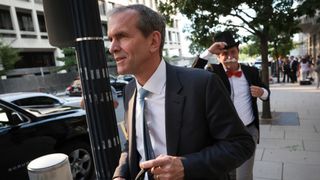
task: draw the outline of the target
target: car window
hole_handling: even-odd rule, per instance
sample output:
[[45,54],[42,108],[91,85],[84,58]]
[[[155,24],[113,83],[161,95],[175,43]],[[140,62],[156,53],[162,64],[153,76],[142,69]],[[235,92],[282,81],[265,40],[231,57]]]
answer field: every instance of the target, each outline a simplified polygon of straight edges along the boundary
[[60,102],[56,99],[48,97],[42,96],[38,96],[40,97],[33,97],[21,99],[12,102],[15,104],[19,106],[51,106],[60,105]]
[[6,111],[1,107],[0,108],[0,127],[6,126],[9,121]]
[[18,113],[2,106],[0,104],[0,128],[12,125],[16,125],[22,123],[26,121],[26,119]]

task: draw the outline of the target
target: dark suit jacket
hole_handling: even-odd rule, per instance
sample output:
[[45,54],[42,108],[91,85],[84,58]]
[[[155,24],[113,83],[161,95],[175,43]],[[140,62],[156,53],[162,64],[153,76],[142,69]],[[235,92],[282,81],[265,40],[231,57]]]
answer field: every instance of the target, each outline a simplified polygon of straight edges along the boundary
[[[259,75],[259,70],[256,68],[241,64],[241,69],[248,83],[249,87],[253,85],[265,88],[268,92],[268,97],[265,101],[269,100],[270,92],[269,88],[264,84],[262,83],[260,78]],[[227,76],[222,64],[209,64],[207,70],[208,70],[217,74],[223,82],[229,93],[230,96],[231,94],[231,90],[230,83]],[[252,96],[251,97],[251,104],[253,112],[254,118],[254,124],[257,128],[259,131],[259,114],[257,104],[257,98]],[[207,63],[207,60],[198,57],[193,64],[193,67],[198,68],[204,68]]]
[[[203,70],[177,67],[166,64],[166,70],[167,78],[166,83],[165,106],[165,112],[167,151],[168,155],[177,156],[182,157],[182,161],[184,168],[185,179],[200,179],[221,180],[227,179],[227,172],[239,166],[253,154],[255,146],[252,138],[245,129],[234,108],[228,94],[221,81],[216,75]],[[136,88],[134,80],[125,88],[125,107],[126,113],[125,118],[129,139],[119,161],[119,165],[114,173],[114,177],[123,177],[127,179],[134,179],[139,170],[139,154],[136,149],[135,126],[135,113],[134,115]]]

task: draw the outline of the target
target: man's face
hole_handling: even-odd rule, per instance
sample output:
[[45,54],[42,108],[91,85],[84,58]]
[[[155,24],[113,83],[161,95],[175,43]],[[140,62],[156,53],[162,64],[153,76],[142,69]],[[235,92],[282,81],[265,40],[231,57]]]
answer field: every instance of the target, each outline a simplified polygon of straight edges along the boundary
[[[223,52],[219,54],[219,59],[220,63],[222,63],[227,69],[229,66],[233,66],[235,63],[237,66],[239,57],[239,51],[237,46],[230,48]],[[234,60],[237,62],[230,62],[230,60]]]
[[139,17],[138,13],[132,10],[128,10],[123,12],[117,13],[113,15],[109,18],[108,25],[108,36],[111,43],[109,51],[114,57],[116,61],[117,66],[117,70],[119,74],[131,74],[135,75],[140,72],[143,72],[148,60],[150,60],[150,55],[149,51],[150,45],[150,37],[144,37],[141,31],[137,27],[137,22]]

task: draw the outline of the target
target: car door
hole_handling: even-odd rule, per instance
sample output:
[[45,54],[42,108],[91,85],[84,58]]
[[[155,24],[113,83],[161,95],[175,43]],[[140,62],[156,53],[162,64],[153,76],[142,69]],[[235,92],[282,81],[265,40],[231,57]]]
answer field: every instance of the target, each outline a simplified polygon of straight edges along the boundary
[[55,144],[55,140],[47,136],[44,136],[38,133],[37,130],[33,124],[33,120],[9,107],[0,104],[0,152],[1,156],[0,165],[0,173],[1,179],[17,179],[21,180],[28,179],[27,168],[28,163],[34,159],[41,156],[52,152]]

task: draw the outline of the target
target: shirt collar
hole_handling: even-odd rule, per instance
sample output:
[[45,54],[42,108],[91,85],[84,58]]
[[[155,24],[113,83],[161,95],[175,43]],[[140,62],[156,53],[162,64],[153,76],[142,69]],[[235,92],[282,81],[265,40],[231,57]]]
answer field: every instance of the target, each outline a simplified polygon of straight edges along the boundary
[[[166,65],[164,61],[165,60],[161,60],[161,61],[158,67],[151,77],[148,80],[144,85],[143,88],[147,90],[152,93],[157,94],[161,94],[161,93],[164,89],[166,81]],[[136,80],[137,90],[138,90],[142,87]]]

